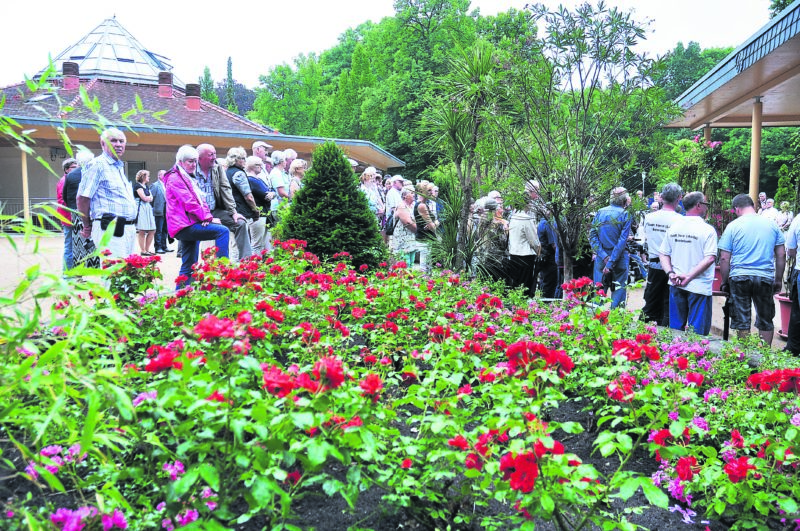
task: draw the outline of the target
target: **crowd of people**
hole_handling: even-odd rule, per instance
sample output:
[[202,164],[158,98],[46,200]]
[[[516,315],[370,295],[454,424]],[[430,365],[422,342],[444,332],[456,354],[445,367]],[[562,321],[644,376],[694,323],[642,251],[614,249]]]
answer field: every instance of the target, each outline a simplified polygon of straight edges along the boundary
[[[705,221],[711,205],[703,193],[698,191],[685,194],[677,183],[669,183],[654,195],[649,212],[643,217],[639,235],[646,253],[648,269],[642,314],[644,320],[680,330],[690,328],[702,336],[710,333],[713,295],[725,296],[730,313],[730,327],[742,337],[750,332],[753,308],[755,308],[755,327],[766,344],[773,343],[775,304],[774,297],[782,288],[786,256],[795,256],[800,233],[800,222],[795,223],[787,204],[782,205],[780,216],[773,214],[774,202],[761,193],[758,207],[748,194],[739,194],[732,199],[731,210],[737,216],[718,237],[716,229]],[[592,225],[590,239],[595,257],[595,282],[602,282],[603,275],[613,274],[612,306],[624,302],[630,259],[627,244],[632,236],[632,214],[623,207],[631,202],[624,187],[612,191],[610,205],[598,212]],[[797,307],[795,323],[789,329],[789,344],[786,349],[800,354],[800,308],[797,304],[796,269],[792,279],[793,305]],[[714,290],[715,264],[719,265],[719,289]]]
[[[97,259],[94,252],[108,226],[115,220],[115,230],[108,247],[113,258],[132,255],[137,241],[140,255],[174,252],[167,244],[178,239],[181,264],[178,284],[190,282],[192,265],[198,260],[201,241],[214,241],[217,256],[239,260],[271,249],[270,232],[278,218],[278,209],[303,187],[307,164],[292,150],[279,151],[263,141],[254,142],[250,157],[243,147],[230,148],[225,158],[219,158],[213,145],[180,146],[174,167],[159,172],[151,185],[148,170],[139,171],[132,186],[124,172],[125,134],[113,127],[101,133],[101,154],[96,157],[84,150],[63,162],[64,173],[57,186],[59,204],[67,208],[60,211],[64,226],[64,268]],[[762,193],[757,204],[745,193],[732,198],[732,210],[738,218],[729,224],[719,239],[716,230],[705,221],[710,205],[701,191],[685,193],[677,183],[668,183],[649,200],[649,212],[640,219],[630,210],[631,199],[625,187],[613,188],[608,205],[594,213],[589,235],[593,264],[593,280],[611,289],[611,307],[624,304],[631,263],[631,242],[637,226],[642,252],[640,263],[647,279],[642,315],[645,320],[680,330],[690,327],[698,334],[710,333],[715,263],[719,265],[721,285],[717,294],[728,296],[732,328],[742,335],[749,333],[753,305],[756,313],[755,326],[764,342],[772,344],[775,307],[773,295],[781,289],[786,256],[795,257],[800,236],[800,215],[796,219],[785,201],[779,209]],[[530,298],[538,292],[545,298],[559,297],[559,248],[556,222],[539,200],[539,184],[531,181],[525,186],[526,206],[515,210],[504,208],[502,194],[494,190],[472,204],[468,230],[475,252],[472,265],[513,287],[521,287]],[[382,175],[375,167],[367,167],[360,176],[360,186],[385,241],[398,259],[427,268],[430,243],[438,237],[442,221],[437,187],[429,181],[412,182],[399,175]],[[796,283],[800,270],[798,263],[791,276],[792,319],[787,349],[800,355],[800,307]]]

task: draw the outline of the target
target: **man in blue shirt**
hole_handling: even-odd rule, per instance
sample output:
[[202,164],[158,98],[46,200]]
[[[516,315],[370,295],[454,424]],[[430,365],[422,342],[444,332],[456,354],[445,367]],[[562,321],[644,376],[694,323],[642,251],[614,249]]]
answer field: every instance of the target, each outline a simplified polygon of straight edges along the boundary
[[785,263],[784,237],[782,232],[772,220],[756,214],[753,200],[746,194],[739,194],[732,200],[732,207],[738,218],[728,225],[719,241],[720,259],[720,274],[723,290],[729,289],[732,306],[731,315],[731,329],[736,330],[740,338],[749,334],[751,321],[751,305],[756,306],[756,324],[760,337],[771,346],[774,332],[775,301],[772,296],[781,290]]
[[610,200],[610,205],[599,210],[595,216],[590,233],[590,244],[595,255],[593,279],[596,283],[602,282],[604,275],[611,275],[613,285],[616,289],[613,294],[611,308],[615,308],[626,301],[626,288],[629,272],[629,259],[626,245],[631,227],[631,218],[626,209],[629,198],[627,191],[623,186],[612,189]]
[[534,286],[541,273],[541,296],[544,298],[555,298],[558,285],[558,242],[554,227],[551,221],[552,215],[548,210],[543,215],[537,226],[538,237],[541,245],[541,252],[537,260],[534,272]]

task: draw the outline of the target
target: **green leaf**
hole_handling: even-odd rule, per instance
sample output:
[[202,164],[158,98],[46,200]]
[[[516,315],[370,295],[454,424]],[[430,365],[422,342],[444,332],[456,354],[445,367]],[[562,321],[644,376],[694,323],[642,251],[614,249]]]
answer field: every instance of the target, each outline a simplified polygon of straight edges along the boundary
[[632,438],[628,435],[624,433],[618,433],[616,437],[619,443],[619,448],[621,452],[625,453],[629,452],[632,448],[633,442]]
[[668,508],[669,499],[667,495],[659,488],[654,485],[651,479],[646,477],[641,479],[640,483],[647,499],[651,504],[664,509]]
[[322,464],[326,461],[328,454],[328,444],[325,442],[318,439],[312,439],[307,447],[307,456],[312,466],[318,466]]
[[566,422],[559,425],[560,429],[566,433],[572,434],[576,434],[583,433],[584,429],[580,423],[576,422]]
[[555,503],[553,499],[547,491],[544,491],[541,496],[540,500],[542,507],[548,515],[553,513],[555,507]]
[[629,478],[624,482],[620,488],[619,493],[619,497],[623,500],[627,500],[633,496],[639,488],[640,482],[640,478]]
[[210,463],[204,463],[199,466],[200,475],[212,490],[219,491],[219,483],[220,483],[218,471]]
[[312,412],[296,412],[289,415],[292,421],[297,428],[301,430],[306,430],[312,427],[314,420],[314,416]]
[[676,439],[681,437],[685,428],[685,423],[679,421],[675,421],[670,424],[669,430],[671,435]]
[[199,476],[199,467],[191,467],[186,473],[175,482],[173,484],[174,491],[176,498],[179,498],[189,491],[189,490],[197,480]]
[[790,515],[796,514],[798,510],[798,504],[795,500],[790,498],[786,498],[778,501],[778,504],[782,510],[786,513]]

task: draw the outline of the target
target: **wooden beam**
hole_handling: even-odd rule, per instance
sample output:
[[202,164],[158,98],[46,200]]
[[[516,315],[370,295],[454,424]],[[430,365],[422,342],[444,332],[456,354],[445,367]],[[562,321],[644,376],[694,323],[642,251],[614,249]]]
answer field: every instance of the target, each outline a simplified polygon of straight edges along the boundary
[[22,185],[23,197],[23,215],[25,221],[31,221],[30,205],[30,201],[28,181],[27,153],[22,149],[21,152]]
[[758,205],[760,166],[760,159],[762,128],[762,119],[763,103],[758,95],[753,104],[752,122],[751,129],[751,156],[750,173],[749,194],[753,200],[754,204]]

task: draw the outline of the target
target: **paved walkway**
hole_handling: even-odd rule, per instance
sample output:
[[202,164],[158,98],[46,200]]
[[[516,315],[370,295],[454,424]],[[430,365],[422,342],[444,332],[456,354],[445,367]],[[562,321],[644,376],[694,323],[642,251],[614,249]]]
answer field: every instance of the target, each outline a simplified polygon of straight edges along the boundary
[[[0,297],[6,297],[13,293],[21,280],[25,278],[25,272],[28,268],[38,265],[43,273],[61,274],[63,249],[63,237],[55,236],[41,238],[38,242],[26,241],[21,236],[0,237],[0,255],[2,262],[0,269]],[[170,290],[174,288],[174,282],[180,267],[180,260],[174,252],[161,255],[160,267],[163,277],[161,284],[164,289]],[[723,328],[723,316],[722,307],[724,299],[720,297],[714,297],[714,306],[712,316],[712,334],[720,338]],[[632,311],[639,311],[643,305],[643,288],[629,290],[627,307]],[[772,348],[783,349],[786,343],[776,333],[781,327],[779,311],[776,307],[775,328],[776,332]],[[172,247],[177,249],[177,241]]]

